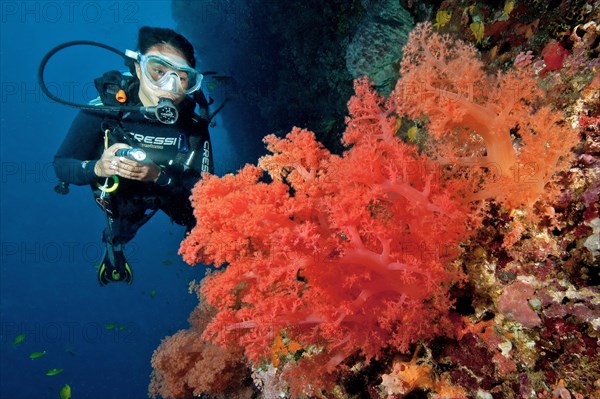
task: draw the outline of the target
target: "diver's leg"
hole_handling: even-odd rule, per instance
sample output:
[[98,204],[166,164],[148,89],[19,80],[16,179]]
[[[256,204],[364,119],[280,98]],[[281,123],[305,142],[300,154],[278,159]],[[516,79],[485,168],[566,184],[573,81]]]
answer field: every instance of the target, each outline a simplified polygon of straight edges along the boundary
[[139,229],[147,220],[147,209],[144,203],[124,196],[115,196],[110,199],[110,215],[107,215],[107,225],[101,237],[106,249],[104,258],[99,269],[98,278],[101,286],[113,281],[124,281],[131,285],[132,282],[132,272],[131,267],[125,257],[124,252],[124,248],[125,244],[132,240]]

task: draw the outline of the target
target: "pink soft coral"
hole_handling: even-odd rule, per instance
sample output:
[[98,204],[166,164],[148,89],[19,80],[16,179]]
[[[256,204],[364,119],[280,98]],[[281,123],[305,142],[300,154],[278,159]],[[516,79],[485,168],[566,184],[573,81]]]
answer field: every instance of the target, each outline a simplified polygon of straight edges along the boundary
[[[407,351],[412,343],[450,332],[447,314],[452,305],[447,290],[462,279],[460,269],[450,264],[459,242],[467,236],[467,210],[456,197],[464,188],[461,182],[442,180],[433,162],[394,136],[396,123],[392,104],[376,94],[365,79],[356,82],[356,95],[349,103],[350,115],[344,141],[352,147],[341,157],[333,155],[316,142],[311,132],[296,127],[285,139],[269,135],[265,140],[272,155],[261,158],[259,165],[273,178],[271,183],[260,182],[261,170],[249,165],[236,175],[206,178],[193,189],[193,202],[198,224],[182,244],[180,251],[188,263],[229,264],[226,269],[207,278],[202,289],[207,301],[219,310],[202,337],[223,344],[237,343],[254,363],[267,358],[274,339],[282,332],[308,350],[295,367],[286,366],[285,374],[295,394],[318,394],[318,388],[327,386],[327,378],[349,356],[360,353],[367,358],[378,357],[386,346],[391,346],[400,351]],[[318,375],[320,383],[312,381]]]
[[548,187],[553,174],[567,163],[570,156],[570,148],[578,141],[577,132],[566,124],[561,113],[544,104],[544,94],[539,88],[532,72],[527,67],[489,75],[485,72],[475,47],[434,32],[428,22],[419,25],[411,34],[405,48],[401,66],[401,77],[393,94],[398,112],[416,118],[425,116],[429,120],[428,131],[437,142],[437,160],[461,168],[470,168],[470,176],[476,184],[474,199],[494,198],[509,207],[533,204]]
[[209,318],[214,311],[201,302],[190,317],[191,328],[182,330],[164,339],[152,356],[152,364],[153,370],[149,387],[149,396],[155,398],[159,396],[166,399],[176,399],[196,397],[206,394],[225,397],[233,399],[249,399],[252,395],[253,391],[244,385],[244,379],[249,379],[249,369],[245,367],[241,349],[232,347],[224,348],[202,339],[201,335]]

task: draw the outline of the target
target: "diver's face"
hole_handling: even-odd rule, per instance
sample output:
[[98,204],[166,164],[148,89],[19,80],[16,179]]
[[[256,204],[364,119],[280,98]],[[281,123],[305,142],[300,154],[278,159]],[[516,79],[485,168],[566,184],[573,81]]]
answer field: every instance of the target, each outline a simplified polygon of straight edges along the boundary
[[[156,81],[162,78],[166,74],[171,76],[166,80],[170,80],[173,86],[180,85],[181,90],[162,90],[151,84],[146,76],[142,73],[140,64],[136,62],[135,66],[137,76],[140,82],[139,96],[144,106],[150,106],[157,105],[160,98],[167,98],[178,104],[185,98],[185,94],[182,90],[186,90],[188,85],[187,73],[179,71],[173,74],[173,70],[169,70],[158,67],[154,67],[148,71],[151,77]],[[167,58],[179,64],[188,64],[182,52],[171,46],[167,45],[156,45],[151,47],[144,55],[149,56],[153,55]]]

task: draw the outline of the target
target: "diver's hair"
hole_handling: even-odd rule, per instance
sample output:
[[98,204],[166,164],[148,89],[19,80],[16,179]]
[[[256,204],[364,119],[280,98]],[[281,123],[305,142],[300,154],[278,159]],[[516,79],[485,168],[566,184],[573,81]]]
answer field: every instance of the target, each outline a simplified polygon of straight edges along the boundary
[[191,43],[182,35],[176,32],[171,29],[165,28],[151,27],[145,26],[140,28],[138,36],[138,50],[144,55],[152,46],[164,44],[168,45],[182,52],[191,67],[195,69],[196,63],[194,53],[194,49]]

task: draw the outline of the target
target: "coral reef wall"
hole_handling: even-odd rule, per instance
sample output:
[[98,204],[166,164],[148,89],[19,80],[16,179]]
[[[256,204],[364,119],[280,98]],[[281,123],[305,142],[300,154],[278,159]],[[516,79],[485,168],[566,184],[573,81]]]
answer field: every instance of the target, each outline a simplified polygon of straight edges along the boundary
[[402,7],[398,1],[393,0],[372,1],[366,5],[367,11],[365,15],[358,25],[346,50],[346,63],[347,69],[354,79],[368,76],[373,82],[375,87],[382,95],[388,95],[392,90],[399,75],[399,64],[402,57],[402,49],[408,38],[408,34],[414,26],[413,18],[407,10]]
[[[298,101],[297,92],[283,89],[287,77],[298,79],[317,61],[286,64],[322,45],[323,29],[298,31],[294,24],[285,29],[276,22],[256,27],[257,37],[270,37],[281,57],[271,61],[269,71],[283,78],[264,92],[273,94],[271,106],[253,104],[262,116],[278,109],[280,126],[262,135],[269,154],[231,175],[205,177],[194,189],[192,199],[198,223],[179,249],[188,264],[209,263],[217,268],[191,289],[199,294],[200,304],[190,319],[190,328],[165,339],[153,357],[152,395],[173,398],[202,395],[207,398],[345,398],[349,399],[450,398],[600,399],[600,1],[576,0],[483,2],[448,0],[443,3],[400,1],[418,23],[404,43],[404,20],[409,18],[395,3],[383,0],[321,6],[346,45],[333,50],[338,58],[329,64],[339,73],[340,83],[350,79],[347,60],[378,59],[397,64],[399,79],[370,77],[355,79],[351,97],[320,73],[314,79],[347,106],[342,124],[335,123],[338,105],[319,110]],[[366,49],[365,32],[402,41],[403,49],[373,41],[390,51],[390,56]],[[244,24],[264,22],[247,16],[289,12],[283,5],[266,3],[260,11],[247,2]],[[324,126],[343,126],[340,143],[333,145],[333,136],[317,129]],[[385,3],[395,10],[395,18],[375,9]],[[395,84],[388,96],[377,92],[389,81]],[[290,5],[301,21],[303,5]],[[313,3],[308,1],[306,15],[314,17]]]

